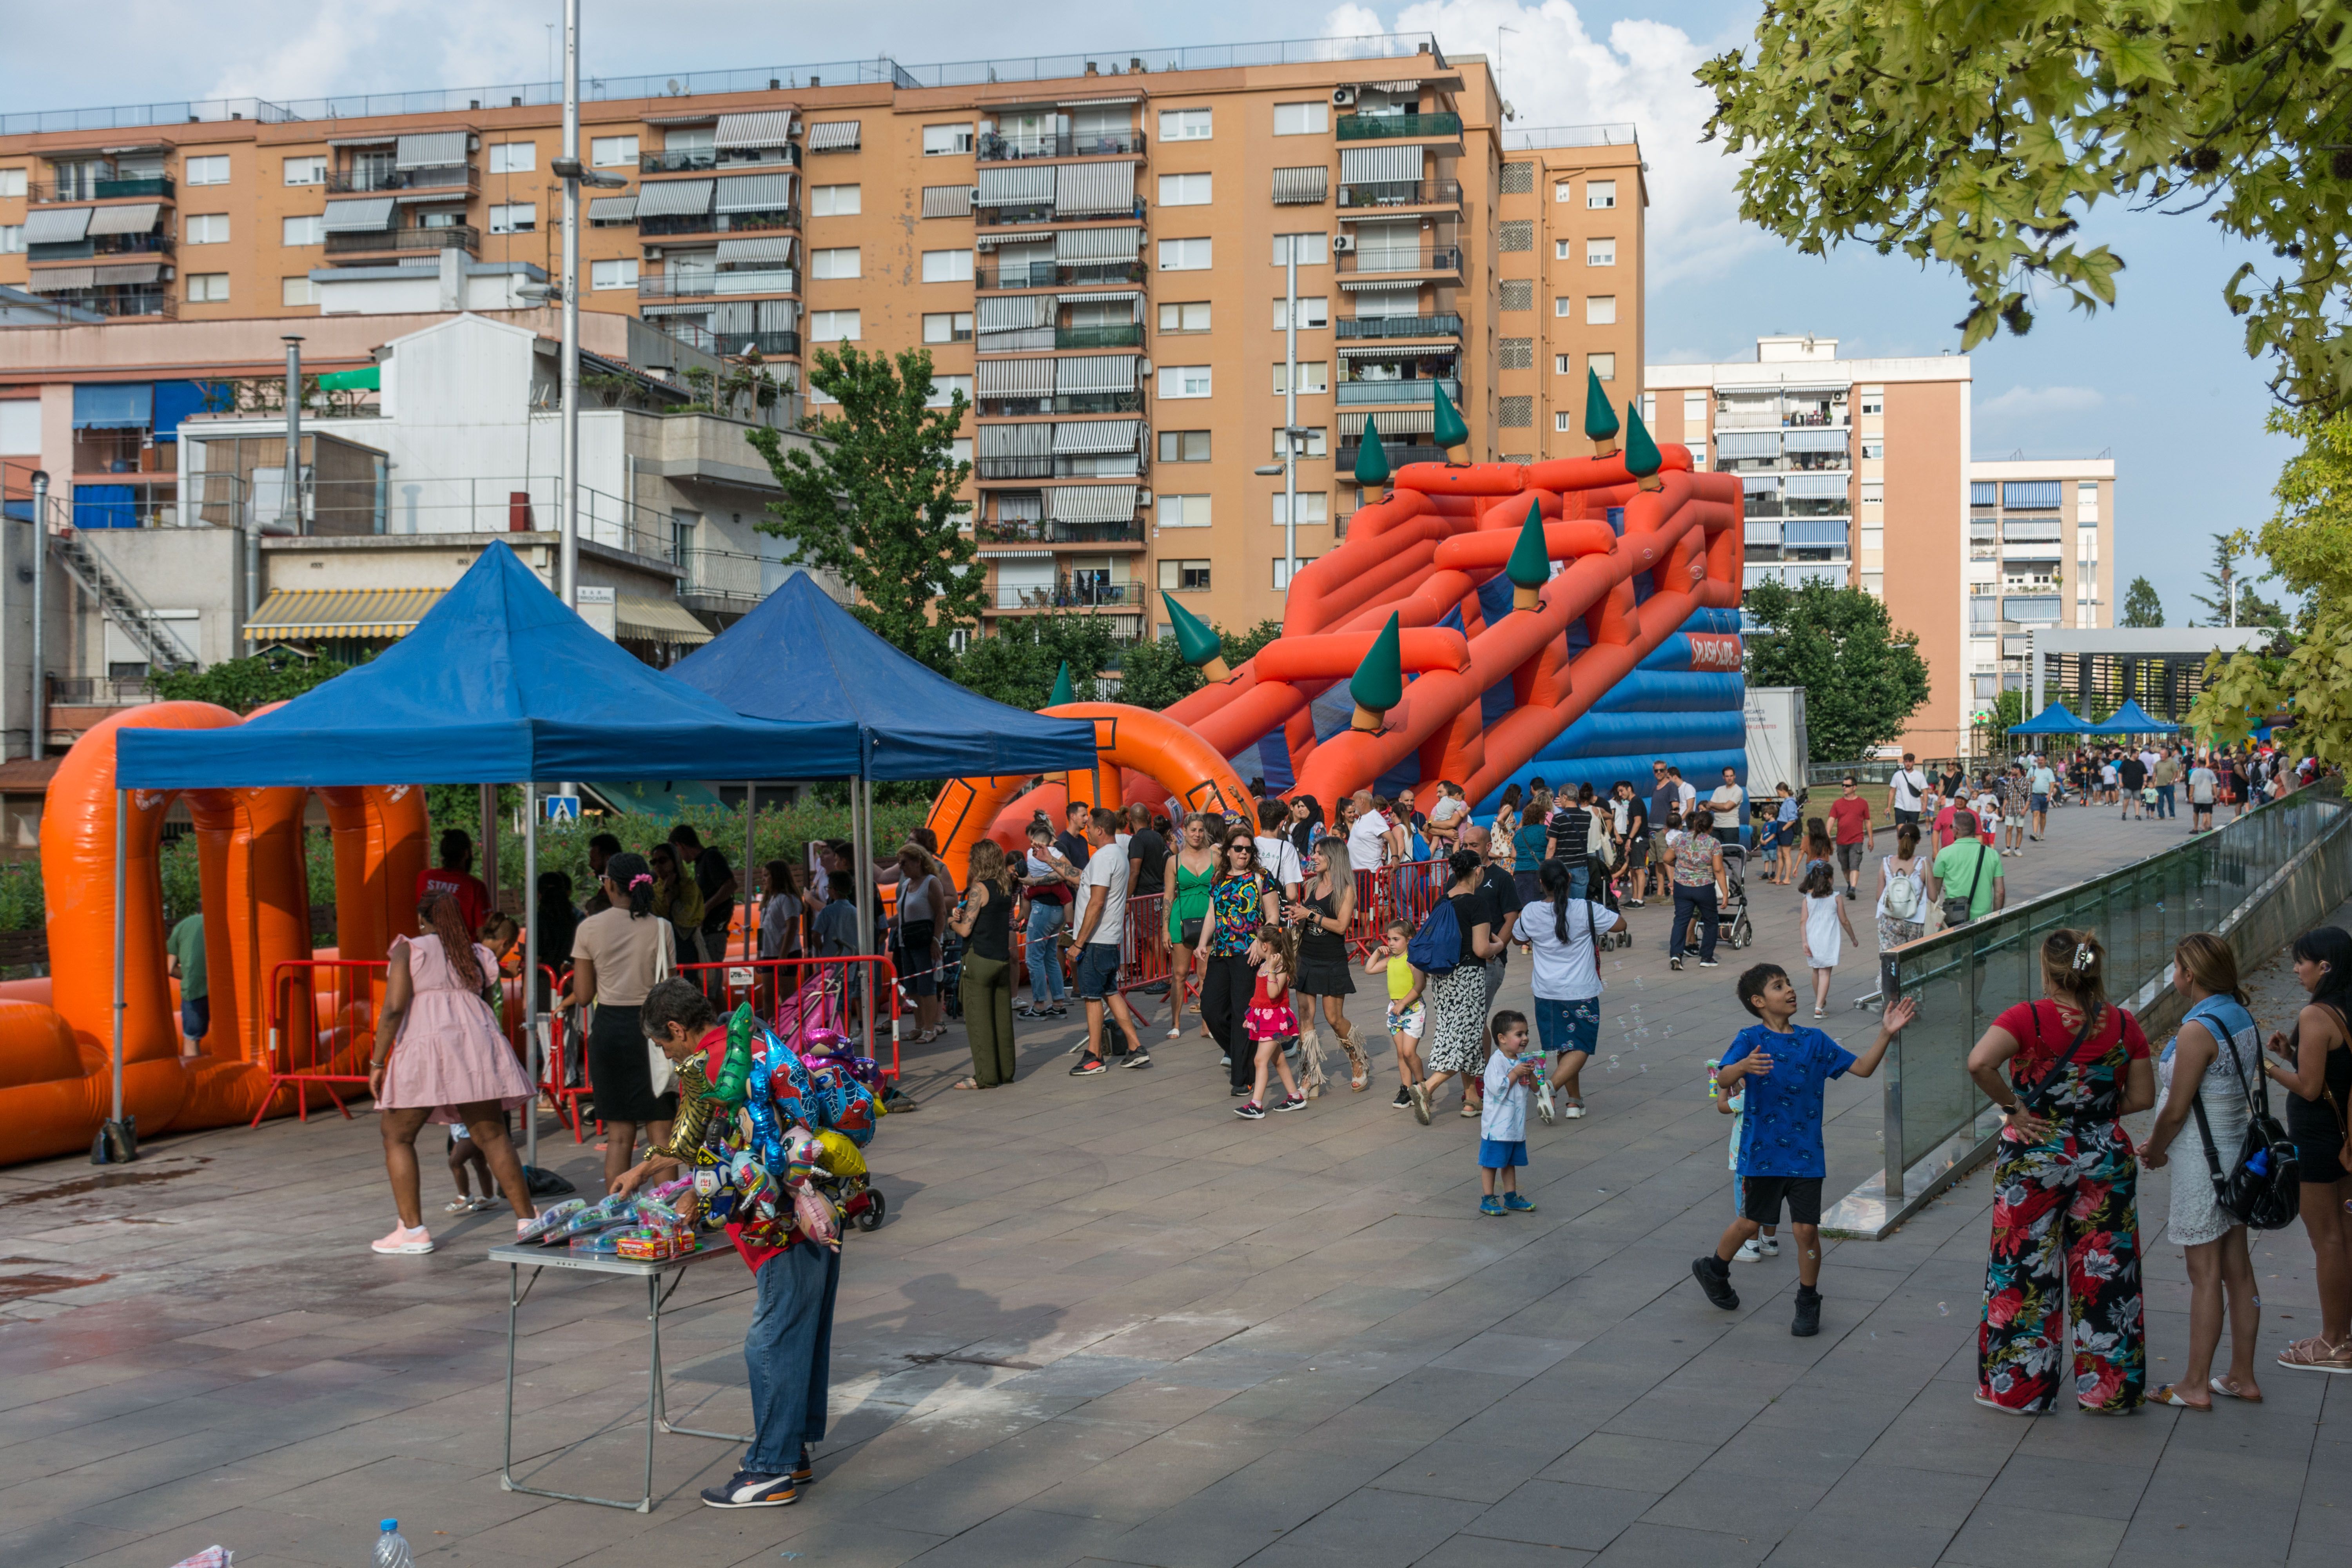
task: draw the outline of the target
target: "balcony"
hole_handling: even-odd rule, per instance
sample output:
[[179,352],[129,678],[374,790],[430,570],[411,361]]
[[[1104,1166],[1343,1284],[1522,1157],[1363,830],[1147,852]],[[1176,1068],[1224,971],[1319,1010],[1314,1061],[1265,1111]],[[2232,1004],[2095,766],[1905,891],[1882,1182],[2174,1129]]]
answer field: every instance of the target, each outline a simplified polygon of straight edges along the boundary
[[1014,205],[976,206],[973,211],[974,222],[981,226],[1026,227],[1043,225],[1086,223],[1107,224],[1128,224],[1145,221],[1148,205],[1139,196],[1129,212],[1091,211],[1062,215],[1051,203],[1030,203]]
[[1059,415],[1140,414],[1143,399],[1140,391],[1069,394],[1048,396],[1005,397],[983,397],[978,403],[978,414],[981,418],[1016,418]]
[[1339,117],[1335,122],[1336,138],[1339,142],[1402,139],[1461,142],[1462,118],[1454,113],[1379,115],[1358,114]]
[[117,176],[111,165],[102,165],[103,174],[50,182],[35,182],[28,184],[28,198],[35,204],[78,203],[134,197],[174,199],[174,181],[168,175],[158,174],[126,177]]
[[1341,274],[1423,275],[1459,282],[1463,270],[1462,251],[1457,245],[1424,246],[1416,249],[1380,248],[1368,250],[1351,249],[1336,256],[1337,268]]
[[793,206],[766,212],[718,214],[709,213],[640,217],[636,222],[641,237],[648,239],[663,236],[744,233],[798,230],[802,227],[803,209]]
[[177,299],[167,289],[124,289],[106,291],[94,290],[44,293],[42,297],[47,300],[110,317],[177,317]]
[[371,165],[329,172],[325,184],[331,195],[436,190],[479,192],[480,183],[479,171],[469,163],[404,170]]
[[802,336],[797,331],[745,331],[718,332],[693,321],[672,320],[663,322],[663,331],[691,346],[729,358],[744,358],[756,355],[763,359],[797,357],[802,352]]
[[1052,610],[1105,608],[1137,609],[1148,603],[1146,584],[1138,579],[1118,579],[1093,574],[1080,574],[1045,585],[1023,587],[999,586],[994,590],[994,608],[1001,610]]
[[992,132],[980,137],[974,151],[977,162],[1003,162],[1037,159],[1106,156],[1139,156],[1145,152],[1146,139],[1142,131],[1130,130],[1124,132],[1079,136],[1062,134],[1009,135]]
[[[1433,445],[1415,443],[1410,444],[1383,437],[1381,449],[1384,458],[1392,470],[1409,463],[1424,462],[1444,462],[1446,458],[1444,450]],[[1336,471],[1342,482],[1351,480],[1360,449],[1360,442],[1341,446],[1338,451]]]
[[984,543],[1030,543],[1101,546],[1145,544],[1145,525],[1141,518],[1120,522],[1082,523],[1037,520],[985,521],[975,525],[975,541]]
[[1459,211],[1463,203],[1460,183],[1451,178],[1413,182],[1369,182],[1339,185],[1338,206],[1341,209],[1440,207]]
[[797,144],[786,143],[772,149],[762,149],[760,157],[744,157],[707,148],[674,150],[639,153],[638,165],[641,174],[663,174],[749,168],[799,168],[802,163],[802,150]]
[[411,252],[433,252],[455,247],[471,253],[478,250],[479,231],[470,226],[454,225],[439,226],[326,233],[324,252],[330,257]]
[[1007,457],[980,457],[975,459],[975,478],[982,482],[1012,482],[1054,479],[1134,479],[1139,477],[1141,465],[1140,454],[1129,452],[1121,454],[1039,454]]
[[1339,407],[1385,406],[1434,406],[1431,387],[1443,385],[1450,401],[1460,406],[1460,384],[1457,378],[1420,378],[1384,382],[1342,382],[1336,389]]
[[1131,262],[1120,261],[1074,263],[1033,263],[977,269],[974,280],[977,290],[1003,290],[1102,284],[1139,284],[1146,280],[1148,267],[1139,259]]
[[793,268],[733,271],[670,273],[639,279],[638,296],[641,300],[655,299],[758,294],[790,294],[797,292],[797,272]]
[[1427,316],[1343,319],[1333,323],[1338,340],[1367,340],[1449,338],[1458,342],[1463,333],[1463,321],[1459,314],[1448,313]]
[[80,241],[50,245],[34,245],[27,247],[27,260],[32,263],[79,260],[125,255],[169,255],[174,251],[174,237],[163,232],[136,235],[106,235],[90,237]]
[[1055,328],[1054,347],[1057,350],[1103,349],[1140,346],[1143,340],[1143,329],[1140,323],[1065,327]]

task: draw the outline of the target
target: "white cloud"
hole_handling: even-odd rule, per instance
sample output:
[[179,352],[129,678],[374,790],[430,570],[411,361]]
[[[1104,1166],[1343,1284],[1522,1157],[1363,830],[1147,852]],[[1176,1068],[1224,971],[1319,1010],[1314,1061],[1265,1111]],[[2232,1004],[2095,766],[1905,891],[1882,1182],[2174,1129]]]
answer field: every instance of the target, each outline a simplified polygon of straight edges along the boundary
[[[541,17],[502,14],[494,8],[415,4],[411,0],[343,0],[342,4],[317,6],[279,0],[249,10],[240,27],[246,36],[274,40],[268,47],[241,53],[216,79],[205,97],[258,96],[276,101],[329,95],[415,89],[421,82],[451,87],[503,82],[536,82],[548,79],[548,35]],[[420,27],[436,40],[421,48]]]
[[[1327,15],[1326,30],[1335,36],[1393,31],[1433,33],[1446,52],[1484,55],[1494,64],[1503,97],[1518,111],[1511,130],[1626,121],[1635,123],[1647,163],[1649,281],[1658,286],[1722,275],[1740,256],[1765,245],[1761,232],[1739,223],[1733,184],[1740,164],[1715,144],[1698,141],[1714,100],[1692,75],[1701,62],[1724,46],[1696,41],[1680,28],[1656,22],[1623,18],[1609,25],[1605,40],[1593,37],[1570,0],[1523,5],[1515,0],[1415,0],[1387,21],[1362,5],[1342,5]],[[1497,26],[1512,28],[1497,55]]]
[[2105,395],[2095,388],[2063,384],[2038,387],[2017,385],[1974,405],[1973,415],[1980,422],[2003,422],[2050,418],[2084,413],[2105,405]]

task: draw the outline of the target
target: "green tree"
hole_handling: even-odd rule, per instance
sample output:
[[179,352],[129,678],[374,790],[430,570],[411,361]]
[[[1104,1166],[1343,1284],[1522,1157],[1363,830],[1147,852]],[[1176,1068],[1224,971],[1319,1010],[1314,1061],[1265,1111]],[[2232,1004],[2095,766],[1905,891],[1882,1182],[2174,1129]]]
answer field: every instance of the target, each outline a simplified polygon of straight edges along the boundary
[[349,667],[330,658],[304,658],[282,647],[260,655],[219,661],[201,670],[189,669],[155,675],[151,685],[162,700],[207,701],[243,714],[271,702],[289,700],[343,673]]
[[1738,179],[1742,216],[1813,256],[1846,241],[1953,266],[1969,294],[1961,347],[1975,347],[2004,324],[2015,334],[2030,330],[2036,294],[2089,311],[2113,303],[2124,260],[2104,245],[2086,247],[2078,226],[2101,199],[2171,215],[2202,214],[2229,237],[2259,246],[2269,266],[2240,265],[2221,289],[2252,355],[2274,355],[2273,389],[2286,401],[2334,407],[2352,385],[2352,338],[2339,330],[2352,279],[2352,232],[2341,221],[2352,172],[2352,108],[2343,88],[2352,44],[2343,6],[2302,0],[2090,0],[2066,7],[2023,0],[1926,5],[1905,0],[1767,0],[1751,46],[1716,57],[1696,73],[1718,100],[1706,132],[1751,157]]
[[2125,597],[2119,624],[2124,627],[2150,628],[2162,627],[2165,624],[2164,612],[2157,591],[2145,576],[2136,576],[2128,586]]
[[805,419],[803,427],[821,438],[814,448],[784,449],[779,433],[764,427],[749,430],[746,437],[766,460],[784,493],[758,527],[792,542],[802,563],[836,574],[855,593],[852,614],[891,644],[942,673],[954,674],[953,632],[975,625],[983,607],[985,570],[960,526],[970,504],[957,499],[973,467],[951,458],[951,445],[970,404],[959,391],[945,406],[931,407],[932,362],[927,350],[866,355],[845,342],[838,350],[817,349],[808,380],[837,404],[837,413]]
[[2268,579],[2269,574],[2240,570],[2239,563],[2252,554],[2247,535],[2238,532],[2213,533],[2214,565],[2202,578],[2211,593],[2192,597],[2206,613],[2206,625],[2212,626],[2267,626],[2284,629],[2286,621],[2281,606],[2257,594],[2256,585]]
[[1900,737],[1911,715],[1929,696],[1928,673],[1914,634],[1895,629],[1882,601],[1864,591],[1811,581],[1794,591],[1778,583],[1763,583],[1747,589],[1742,606],[1758,626],[1747,638],[1747,677],[1750,686],[1804,688],[1811,761],[1836,761],[1865,757],[1874,748]]
[[1047,704],[1062,661],[1068,661],[1079,700],[1094,700],[1097,672],[1112,668],[1127,646],[1112,635],[1107,617],[1083,615],[1052,615],[1010,623],[993,636],[972,639],[958,660],[955,678],[968,688],[1012,706],[1034,710]]
[[[1119,658],[1120,679],[1117,700],[1156,710],[1164,710],[1203,685],[1199,670],[1185,663],[1173,637],[1126,644]],[[1282,633],[1280,624],[1269,618],[1242,632],[1216,626],[1222,654],[1229,668],[1235,668]]]

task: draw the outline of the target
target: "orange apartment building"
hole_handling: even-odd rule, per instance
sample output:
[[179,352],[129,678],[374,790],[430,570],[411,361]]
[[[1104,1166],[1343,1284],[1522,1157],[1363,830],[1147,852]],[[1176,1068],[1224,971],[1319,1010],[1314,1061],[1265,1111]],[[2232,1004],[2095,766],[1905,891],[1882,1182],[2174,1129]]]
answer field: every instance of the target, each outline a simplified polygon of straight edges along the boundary
[[[848,340],[867,351],[930,350],[940,399],[966,395],[974,533],[990,563],[991,627],[1062,609],[1115,616],[1121,636],[1166,635],[1160,588],[1232,627],[1281,613],[1283,480],[1257,475],[1284,440],[1285,256],[1298,259],[1298,554],[1312,560],[1344,534],[1360,433],[1370,417],[1395,462],[1429,458],[1435,385],[1465,412],[1475,459],[1579,454],[1586,371],[1597,370],[1619,405],[1641,392],[1644,182],[1632,126],[1507,130],[1486,59],[1446,57],[1425,34],[908,68],[887,60],[595,82],[581,113],[583,161],[627,187],[583,195],[582,308],[638,316],[698,349],[761,358],[798,379],[808,350]],[[0,283],[109,321],[302,318],[336,309],[337,279],[429,279],[453,249],[471,267],[559,269],[561,108],[545,84],[281,104],[255,100],[0,117]]]

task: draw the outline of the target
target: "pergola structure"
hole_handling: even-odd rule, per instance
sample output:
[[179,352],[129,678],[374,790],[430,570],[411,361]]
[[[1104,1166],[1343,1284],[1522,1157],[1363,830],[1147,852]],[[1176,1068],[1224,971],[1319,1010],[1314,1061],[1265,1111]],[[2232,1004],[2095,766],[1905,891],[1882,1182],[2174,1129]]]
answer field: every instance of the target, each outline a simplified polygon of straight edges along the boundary
[[2111,709],[2135,697],[2155,716],[2176,721],[2185,721],[2189,702],[2201,688],[2205,658],[2216,650],[2225,654],[2266,647],[2276,634],[2264,627],[2117,627],[2095,629],[2042,628],[2026,633],[2027,714],[2041,713],[2052,695],[2069,700],[2077,712],[2090,713],[2096,699]]

